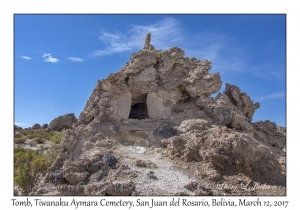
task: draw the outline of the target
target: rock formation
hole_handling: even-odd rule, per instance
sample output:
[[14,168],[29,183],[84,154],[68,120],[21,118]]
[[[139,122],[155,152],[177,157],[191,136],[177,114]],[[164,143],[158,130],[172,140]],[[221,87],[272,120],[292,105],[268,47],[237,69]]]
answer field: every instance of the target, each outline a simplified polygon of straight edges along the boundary
[[44,129],[48,128],[48,124],[46,123],[47,124],[43,124],[42,127]]
[[33,129],[40,129],[41,127],[41,125],[37,123],[33,125],[32,128]]
[[22,130],[22,128],[16,125],[14,125],[14,132],[15,134],[17,130],[18,131]]
[[69,114],[65,114],[67,115],[60,116],[52,120],[49,125],[48,128],[50,130],[60,131],[64,129],[68,129],[72,128],[73,124],[77,122],[77,120],[73,112]]
[[154,45],[153,47],[150,43],[151,39],[151,33],[148,33],[146,36],[144,46],[144,50],[155,50]]
[[[224,189],[209,187],[221,181],[231,184],[250,183],[259,183],[277,187],[281,189],[272,192],[267,190],[251,191],[255,195],[285,195],[286,171],[285,153],[284,148],[286,144],[285,130],[268,121],[252,123],[252,117],[259,104],[251,101],[250,97],[236,86],[227,83],[225,93],[220,93],[213,99],[211,95],[218,92],[222,85],[219,73],[210,74],[211,61],[184,57],[184,51],[177,47],[173,47],[166,51],[156,50],[150,44],[151,35],[147,34],[144,50],[132,54],[128,63],[117,72],[98,82],[77,122],[72,126],[75,121],[74,115],[68,115],[54,119],[48,127],[52,129],[73,128],[64,132],[60,153],[53,165],[49,169],[45,182],[36,187],[32,194],[57,195],[224,195]],[[234,191],[226,190],[228,195],[248,195],[250,191],[240,190]],[[181,180],[176,180],[175,175]]]

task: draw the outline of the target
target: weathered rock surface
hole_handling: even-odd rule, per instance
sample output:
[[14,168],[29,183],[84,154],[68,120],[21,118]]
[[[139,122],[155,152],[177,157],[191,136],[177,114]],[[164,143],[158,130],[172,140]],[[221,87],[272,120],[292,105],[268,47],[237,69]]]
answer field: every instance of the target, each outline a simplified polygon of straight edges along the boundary
[[[156,50],[150,43],[150,35],[146,36],[144,50],[132,54],[129,62],[117,72],[98,82],[78,120],[71,114],[56,118],[49,124],[49,129],[60,130],[64,128],[71,128],[64,133],[61,151],[56,160],[48,170],[48,184],[52,184],[60,195],[202,195],[249,195],[249,191],[241,190],[227,190],[214,187],[220,182],[236,185],[244,182],[259,183],[272,187],[276,187],[276,191],[264,190],[252,190],[250,195],[285,195],[286,177],[286,155],[285,151],[286,139],[285,129],[269,121],[252,123],[252,117],[259,104],[252,102],[249,96],[234,85],[226,84],[226,90],[212,99],[211,94],[218,92],[222,85],[219,73],[210,74],[211,61],[184,57],[184,51],[177,47],[173,47],[166,51]],[[147,149],[140,153],[139,150],[124,150],[129,146],[139,146]],[[33,194],[39,194],[40,190],[36,190]],[[172,182],[174,186],[165,186]],[[161,170],[168,170],[164,174]],[[62,179],[66,182],[57,182]]]
[[194,195],[197,196],[212,196],[213,194],[210,190],[204,187],[199,183],[195,182],[191,182],[184,186],[184,187],[190,191],[194,192]]
[[79,161],[66,161],[62,169],[63,176],[69,183],[74,184],[84,180],[88,177],[89,173],[87,171],[87,166],[89,165],[89,161],[81,160],[77,160]]
[[108,154],[105,154],[102,159],[104,164],[109,166],[113,165],[117,163],[117,159],[112,155]]
[[153,47],[150,43],[151,38],[151,34],[149,32],[146,36],[144,47],[144,50],[155,50],[154,45]]
[[42,127],[44,129],[48,128],[48,124],[43,124]]
[[32,192],[28,195],[31,196],[62,196],[62,194],[58,191],[58,187],[57,187],[52,183],[40,183],[40,184],[34,187]]
[[22,130],[22,128],[16,125],[14,125],[14,134],[17,130],[18,131]]
[[49,125],[48,128],[50,130],[60,131],[64,129],[68,129],[72,128],[73,124],[78,122],[74,114],[72,112],[71,114],[67,114],[62,116],[60,116],[52,120]]
[[156,164],[152,162],[149,160],[146,161],[142,160],[137,160],[135,163],[135,165],[139,167],[152,168],[157,168]]
[[32,128],[33,129],[40,129],[41,127],[41,125],[37,123],[33,125]]
[[49,178],[53,184],[54,183],[55,185],[59,184],[63,184],[64,182],[64,178],[62,169],[59,169],[55,171],[50,173]]

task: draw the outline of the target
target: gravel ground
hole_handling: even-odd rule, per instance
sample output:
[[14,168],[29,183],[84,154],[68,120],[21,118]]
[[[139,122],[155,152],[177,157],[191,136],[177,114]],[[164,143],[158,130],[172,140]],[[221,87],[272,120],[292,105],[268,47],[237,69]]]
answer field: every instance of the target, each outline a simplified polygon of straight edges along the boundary
[[[151,195],[172,195],[179,192],[184,192],[187,194],[191,195],[192,192],[187,190],[184,186],[189,183],[197,180],[197,179],[186,174],[176,168],[170,160],[162,156],[158,153],[151,151],[149,148],[141,147],[128,146],[118,145],[115,152],[122,156],[122,163],[128,165],[138,176],[135,180],[137,193],[144,196]],[[146,161],[149,160],[157,165],[157,168],[146,168],[138,167],[134,164],[136,160],[142,160]]]

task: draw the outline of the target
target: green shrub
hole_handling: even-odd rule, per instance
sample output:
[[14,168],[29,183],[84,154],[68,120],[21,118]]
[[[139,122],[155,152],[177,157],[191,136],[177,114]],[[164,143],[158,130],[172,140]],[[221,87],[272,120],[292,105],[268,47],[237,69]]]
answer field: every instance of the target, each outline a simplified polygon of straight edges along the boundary
[[33,140],[38,144],[40,144],[44,142],[44,140],[42,138],[38,137],[34,137]]
[[14,138],[14,141],[16,144],[23,143],[26,141],[26,138],[20,137],[16,138]]
[[20,189],[21,193],[26,196],[30,193],[34,186],[38,183],[42,176],[44,176],[46,172],[47,167],[46,162],[47,162],[45,158],[39,150],[35,150],[25,149],[21,147],[18,147],[14,149],[14,179],[15,185],[17,185]]
[[14,134],[14,138],[21,138],[22,136],[22,134],[18,133],[16,134]]
[[63,132],[57,132],[57,133],[52,136],[51,135],[50,141],[51,141],[56,144],[59,144],[61,141],[63,134]]
[[50,149],[45,150],[45,148],[44,147],[40,149],[43,151],[43,154],[46,160],[45,165],[46,163],[47,168],[50,167],[55,160],[60,150],[59,149],[59,145],[52,145]]
[[21,134],[15,134],[15,137],[22,137],[22,133],[26,138],[31,139],[32,139],[37,143],[43,143],[43,140],[49,140],[56,144],[59,144],[61,141],[63,134],[63,132],[48,131],[48,130],[43,129],[40,129],[36,130],[20,130]]
[[31,147],[35,147],[37,144],[37,142],[33,140],[29,140],[28,143]]
[[41,129],[37,130],[23,130],[20,132],[28,138],[31,139],[38,138],[43,139],[50,140],[50,139],[54,134],[54,132],[52,131],[48,131],[44,129]]
[[24,130],[24,129],[20,131],[21,134],[26,135],[30,132],[28,130]]

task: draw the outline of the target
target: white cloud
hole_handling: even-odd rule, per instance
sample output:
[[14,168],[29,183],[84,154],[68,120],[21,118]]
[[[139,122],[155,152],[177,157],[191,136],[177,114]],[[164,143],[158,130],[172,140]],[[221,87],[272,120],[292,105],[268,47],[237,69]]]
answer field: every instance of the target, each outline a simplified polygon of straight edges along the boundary
[[200,60],[207,59],[212,62],[212,71],[217,72],[223,73],[232,72],[236,73],[245,72],[248,64],[249,59],[246,52],[245,48],[237,44],[234,37],[229,37],[228,35],[214,32],[212,31],[204,31],[197,34],[191,35],[186,38],[186,42],[184,44],[184,48],[186,52],[186,57],[195,57]]
[[[206,59],[210,60],[212,63],[212,72],[219,72],[222,74],[230,72],[237,73],[245,73],[249,72],[253,75],[257,72],[248,70],[253,68],[253,63],[250,62],[251,58],[251,47],[241,45],[234,37],[214,31],[203,31],[199,33],[192,33],[186,30],[183,25],[176,18],[166,17],[152,24],[140,25],[136,25],[132,24],[130,28],[124,33],[116,32],[101,32],[99,38],[103,43],[105,47],[102,49],[98,49],[93,51],[88,54],[89,57],[105,56],[106,55],[128,51],[135,52],[142,49],[144,44],[145,36],[147,33],[151,33],[151,43],[157,50],[161,49],[166,50],[173,46],[177,46],[185,50],[185,56],[190,57],[194,57],[201,60]],[[279,77],[282,75],[272,75],[275,77]]]
[[255,98],[255,100],[260,101],[268,99],[275,99],[283,97],[287,96],[286,95],[285,91],[282,91],[275,93],[259,97]]
[[22,58],[28,60],[30,60],[33,59],[27,56],[19,56]]
[[52,55],[49,53],[44,53],[43,57],[47,57]]
[[84,60],[85,59],[74,57],[68,57],[65,59],[67,59],[73,62],[83,62]]
[[286,75],[285,74],[286,70],[285,66],[279,65],[276,63],[275,63],[270,62],[262,64],[259,66],[252,67],[251,71],[252,71],[254,76],[260,77],[266,79],[266,80],[270,80],[277,79],[284,80],[286,79]]
[[55,63],[59,62],[59,59],[55,58],[52,57],[50,53],[43,53],[45,54],[41,57],[45,58],[44,61],[47,62]]
[[132,25],[128,31],[122,34],[118,32],[113,33],[107,32],[102,32],[99,38],[104,44],[106,48],[92,51],[88,56],[93,57],[101,56],[128,51],[136,51],[142,49],[144,44],[145,36],[147,33],[151,33],[151,44],[157,49],[161,49],[166,50],[173,46],[177,46],[185,50],[186,57],[195,57],[198,59],[207,59],[213,62],[213,71],[226,72],[230,71],[239,72],[245,71],[248,64],[248,59],[246,54],[241,47],[236,45],[233,38],[229,37],[224,34],[217,33],[210,31],[205,31],[195,34],[190,33],[186,31],[180,22],[174,18],[166,17],[152,24],[142,25]]
[[94,57],[106,55],[111,53],[112,52],[101,50],[94,50],[96,51],[92,51],[91,54],[90,52],[88,56],[90,57]]
[[26,124],[23,123],[19,123],[17,122],[13,124],[16,124],[14,125],[21,126]]
[[90,53],[88,57],[93,57],[106,55],[121,52],[133,50],[142,49],[144,44],[145,36],[147,33],[151,33],[152,37],[151,44],[155,46],[156,49],[167,49],[171,47],[176,43],[180,43],[182,36],[180,28],[180,23],[176,19],[167,17],[153,24],[143,25],[131,25],[131,27],[124,35],[118,32],[112,33],[102,32],[100,38],[106,46],[106,48],[101,50],[96,50]]

